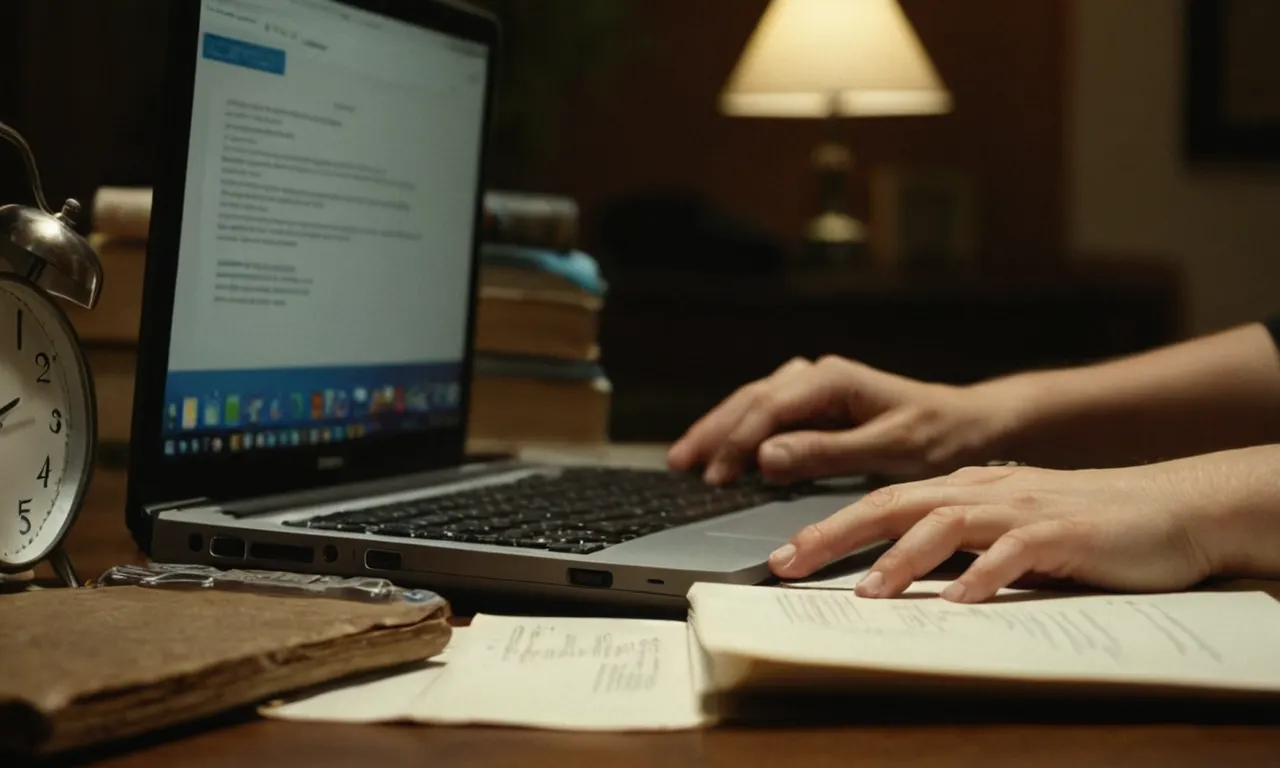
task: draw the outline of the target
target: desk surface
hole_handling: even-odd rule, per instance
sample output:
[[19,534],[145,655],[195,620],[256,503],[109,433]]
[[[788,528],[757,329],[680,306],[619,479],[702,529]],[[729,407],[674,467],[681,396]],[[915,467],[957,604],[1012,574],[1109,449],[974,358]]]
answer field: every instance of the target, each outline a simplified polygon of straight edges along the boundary
[[[458,766],[504,764],[560,766],[719,765],[890,765],[900,768],[917,765],[952,764],[998,766],[1160,765],[1164,768],[1207,764],[1274,765],[1280,757],[1280,726],[1188,724],[973,724],[910,722],[854,726],[732,729],[660,735],[567,734],[509,729],[400,726],[337,726],[265,721],[247,715],[222,724],[202,725],[146,743],[94,756],[88,764],[105,766],[306,765],[315,768],[351,764],[387,766],[438,763]],[[97,474],[81,519],[67,545],[82,578],[96,576],[112,565],[142,560],[123,525],[124,474],[103,469]],[[45,565],[37,575],[51,577]]]

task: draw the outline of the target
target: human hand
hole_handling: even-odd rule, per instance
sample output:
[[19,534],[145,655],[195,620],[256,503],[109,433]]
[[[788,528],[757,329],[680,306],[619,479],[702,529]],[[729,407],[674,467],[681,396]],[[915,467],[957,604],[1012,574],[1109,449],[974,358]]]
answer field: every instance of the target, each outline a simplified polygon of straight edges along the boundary
[[894,597],[959,551],[982,551],[965,572],[941,593],[942,598],[965,603],[984,601],[1022,577],[1040,575],[1123,591],[1157,591],[1187,588],[1215,572],[1224,560],[1223,528],[1213,517],[1240,503],[1231,501],[1235,464],[1212,456],[1122,469],[1061,471],[1009,466],[966,468],[944,477],[878,489],[824,521],[805,528],[771,557],[771,567],[778,576],[792,579],[806,576],[828,563],[877,540],[898,539],[875,563],[854,590],[862,597]]
[[784,365],[768,377],[742,387],[697,422],[669,449],[670,468],[683,472],[705,464],[705,479],[712,483],[730,482],[754,463],[767,479],[785,482],[836,475],[873,473],[900,476],[931,475],[994,457],[1003,438],[1014,428],[1014,399],[989,386],[959,387],[927,383],[890,374],[844,358],[825,357],[815,363],[798,358]]

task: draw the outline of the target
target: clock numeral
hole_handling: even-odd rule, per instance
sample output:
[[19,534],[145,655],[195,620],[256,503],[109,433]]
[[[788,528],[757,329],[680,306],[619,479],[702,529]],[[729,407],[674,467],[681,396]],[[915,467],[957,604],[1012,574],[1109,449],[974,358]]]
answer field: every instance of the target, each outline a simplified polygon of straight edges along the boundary
[[21,535],[26,535],[31,531],[32,525],[29,517],[30,511],[27,507],[32,501],[32,499],[23,499],[18,502],[18,515],[21,522],[19,533]]
[[23,347],[23,320],[24,314],[22,309],[17,309],[17,322],[16,324],[17,334],[16,340],[17,342],[17,350],[21,351]]
[[51,415],[52,421],[50,425],[50,429],[52,433],[57,434],[61,432],[62,428],[62,413],[57,409],[53,409]]
[[50,474],[50,457],[47,455],[40,473],[37,475],[37,479],[42,481],[44,488],[48,488],[48,481]]
[[47,354],[41,352],[36,355],[36,364],[43,368],[37,379],[37,383],[50,383],[50,379],[47,378],[50,368],[51,363]]

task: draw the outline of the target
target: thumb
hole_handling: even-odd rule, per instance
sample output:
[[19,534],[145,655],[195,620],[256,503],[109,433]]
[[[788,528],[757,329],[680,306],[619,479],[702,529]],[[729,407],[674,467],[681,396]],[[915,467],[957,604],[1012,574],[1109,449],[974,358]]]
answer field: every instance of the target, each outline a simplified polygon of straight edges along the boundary
[[764,442],[758,450],[757,462],[761,472],[769,479],[785,482],[814,479],[836,475],[876,473],[891,474],[901,471],[911,463],[903,448],[895,418],[877,419],[853,429],[840,431],[797,431],[778,435]]

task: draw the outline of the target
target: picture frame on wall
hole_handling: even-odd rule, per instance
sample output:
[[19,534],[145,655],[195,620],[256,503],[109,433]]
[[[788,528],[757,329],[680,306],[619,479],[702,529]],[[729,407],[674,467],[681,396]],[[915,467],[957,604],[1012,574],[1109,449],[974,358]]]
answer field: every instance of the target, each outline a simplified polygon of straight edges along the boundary
[[1184,148],[1187,160],[1238,163],[1280,163],[1280,3],[1275,0],[1185,0],[1185,48]]

